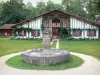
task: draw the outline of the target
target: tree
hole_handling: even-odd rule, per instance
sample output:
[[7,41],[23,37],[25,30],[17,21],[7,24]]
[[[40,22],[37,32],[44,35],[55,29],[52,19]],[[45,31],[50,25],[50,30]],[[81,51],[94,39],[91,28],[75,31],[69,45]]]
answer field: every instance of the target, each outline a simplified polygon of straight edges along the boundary
[[37,2],[36,9],[36,14],[38,15],[43,13],[49,11],[57,9],[59,10],[63,10],[63,8],[61,4],[56,4],[49,0],[47,3],[45,3],[41,1],[42,2]]
[[60,4],[55,4],[56,9],[59,10],[64,10],[62,5]]
[[41,1],[42,2],[37,2],[36,9],[36,15],[43,14],[41,13],[45,12],[45,7],[46,7],[45,3]]
[[3,9],[1,15],[2,13],[1,18],[1,19],[3,23],[1,24],[5,24],[5,23],[9,24],[13,23],[17,23],[25,19],[24,8],[23,10],[24,4],[23,5],[22,0],[9,0],[11,1],[7,1],[7,2],[3,4]]
[[100,13],[100,0],[97,0],[96,5],[97,3],[97,10],[98,8]]
[[98,9],[99,6],[97,5],[100,5],[100,0],[81,0],[83,5],[86,10],[87,14],[86,12],[86,17],[90,20],[94,20],[92,21],[96,20],[96,14],[97,16],[100,12],[99,13],[100,9],[99,7]]
[[0,2],[0,26],[2,24],[1,17],[3,8],[2,8],[4,3],[2,2]]
[[28,2],[24,7],[24,13],[26,16],[26,18],[33,17],[37,16],[36,15],[36,8],[32,6],[32,3]]
[[56,9],[59,10],[63,10],[78,16],[83,17],[87,19],[93,20],[97,20],[96,19],[95,15],[99,15],[100,13],[100,0],[62,0],[62,3],[61,4],[57,4],[51,1],[50,0],[46,3],[42,1],[41,2],[37,2],[37,3],[36,7],[32,6],[32,2],[31,4],[30,2],[25,5],[23,2],[23,0],[10,0],[4,3],[1,2],[0,5],[0,24],[2,24],[2,25],[6,23],[10,24],[11,23],[19,23],[21,21],[31,17],[34,17],[48,11],[51,11]]
[[46,7],[46,11],[50,11],[56,9],[55,4],[51,1],[49,0],[47,3]]
[[95,20],[95,16],[97,13],[97,7],[95,3],[97,1],[93,0],[88,0],[87,2],[86,9],[87,13],[88,11],[87,16],[90,20]]
[[62,3],[64,10],[69,11],[70,7],[71,0],[62,0]]
[[63,10],[63,8],[61,4],[56,4],[49,0],[46,4],[45,11],[49,11],[56,10]]
[[80,16],[85,18],[86,14],[85,16],[86,12],[84,10],[84,6],[82,4],[81,0],[62,0],[62,3],[64,10],[75,15]]
[[96,3],[97,9],[97,13],[99,13],[95,16],[97,21],[100,21],[100,0],[97,0]]

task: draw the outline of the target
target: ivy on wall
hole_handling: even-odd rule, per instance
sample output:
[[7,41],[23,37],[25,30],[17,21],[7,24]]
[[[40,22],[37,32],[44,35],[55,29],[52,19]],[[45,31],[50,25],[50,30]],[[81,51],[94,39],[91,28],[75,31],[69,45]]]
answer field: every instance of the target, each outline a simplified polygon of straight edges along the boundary
[[15,28],[13,31],[14,36],[17,36],[16,32],[19,31],[23,31],[21,30],[26,31],[32,31],[34,29],[30,28],[27,28],[22,27],[18,28]]
[[43,20],[42,18],[41,28],[42,32],[44,29]]
[[58,30],[58,32],[63,40],[65,38],[70,35],[68,35],[68,30],[66,28],[62,27],[61,26]]

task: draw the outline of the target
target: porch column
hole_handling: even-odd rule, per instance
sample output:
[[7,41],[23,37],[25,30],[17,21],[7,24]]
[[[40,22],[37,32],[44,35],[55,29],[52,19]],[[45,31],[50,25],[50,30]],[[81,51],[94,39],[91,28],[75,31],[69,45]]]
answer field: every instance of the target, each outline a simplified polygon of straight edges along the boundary
[[99,30],[96,30],[96,39],[99,39]]
[[28,39],[28,31],[26,31],[26,36]]
[[[16,38],[20,37],[19,36],[18,31],[16,31],[15,35],[13,34],[15,37]],[[17,35],[17,36],[16,37],[16,35]]]
[[29,33],[29,38],[33,37],[30,35],[32,34],[30,30]]

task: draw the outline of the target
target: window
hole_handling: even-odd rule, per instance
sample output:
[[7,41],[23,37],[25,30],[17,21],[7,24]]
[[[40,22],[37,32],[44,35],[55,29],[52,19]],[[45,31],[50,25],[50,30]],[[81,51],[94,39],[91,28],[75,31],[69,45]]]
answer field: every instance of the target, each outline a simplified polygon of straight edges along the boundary
[[24,36],[26,36],[26,31],[24,31]]
[[24,31],[22,31],[22,36],[24,36]]
[[53,26],[51,27],[60,27],[60,20],[58,19],[54,19],[52,20]]
[[54,19],[53,18],[52,23],[60,23],[60,20],[58,19]]
[[18,31],[18,35],[21,36],[22,36],[22,31]]
[[33,30],[31,35],[34,36],[34,32]]
[[36,37],[40,36],[40,31],[38,30],[34,30],[36,31],[32,31],[32,36],[36,36]]
[[7,36],[7,32],[5,32],[5,36]]
[[80,37],[82,32],[81,30],[73,30],[73,36],[78,37]]
[[87,36],[92,37],[96,36],[96,30],[87,30]]
[[63,21],[63,25],[64,27],[68,27],[67,20],[68,19],[64,19]]

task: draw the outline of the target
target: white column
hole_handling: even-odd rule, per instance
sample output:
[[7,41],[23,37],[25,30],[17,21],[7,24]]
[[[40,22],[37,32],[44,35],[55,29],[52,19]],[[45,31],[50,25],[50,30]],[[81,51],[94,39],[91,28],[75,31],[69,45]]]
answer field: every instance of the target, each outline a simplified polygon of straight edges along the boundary
[[96,39],[100,38],[99,37],[99,30],[96,30]]
[[40,37],[41,39],[43,35],[42,34],[41,26],[42,22],[42,17],[40,20]]
[[84,37],[87,38],[87,30],[84,30]]
[[26,36],[28,39],[28,31],[26,31]]
[[18,31],[16,31],[17,37],[18,35]]
[[74,21],[72,17],[72,30],[74,27]]
[[76,30],[77,28],[77,21],[78,20],[74,19],[75,23],[75,25],[74,23]]
[[31,31],[29,31],[29,38],[31,38]]
[[77,28],[81,29],[80,28],[79,26],[81,26],[79,24],[79,20],[77,20]]
[[85,38],[85,30],[82,30],[82,36],[81,34],[82,38]]
[[73,19],[73,28],[75,28],[75,19]]
[[72,18],[70,18],[70,27],[72,30]]
[[18,35],[18,31],[16,31],[17,36],[16,37],[16,38],[20,37]]
[[37,19],[34,21],[36,22],[35,25],[36,28],[34,29],[37,29]]
[[42,31],[40,29],[40,38],[42,38]]

